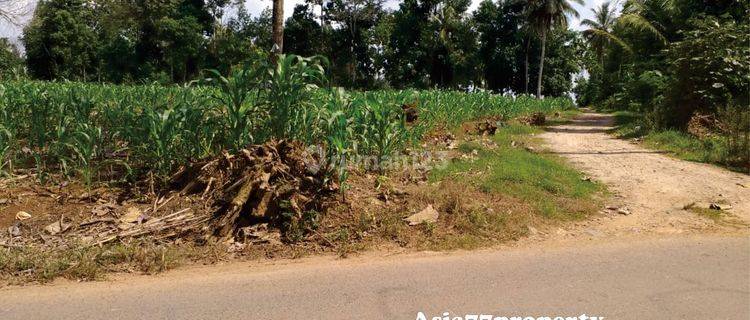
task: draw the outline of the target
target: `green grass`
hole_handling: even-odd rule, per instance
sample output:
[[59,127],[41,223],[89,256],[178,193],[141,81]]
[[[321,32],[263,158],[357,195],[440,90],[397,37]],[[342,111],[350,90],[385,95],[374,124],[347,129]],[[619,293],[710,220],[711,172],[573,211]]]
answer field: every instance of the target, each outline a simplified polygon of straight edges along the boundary
[[[443,169],[434,171],[429,178],[434,181],[457,177],[477,187],[484,192],[493,192],[514,197],[530,204],[544,217],[560,219],[576,219],[585,216],[587,211],[583,207],[577,208],[578,203],[589,202],[596,192],[602,190],[601,186],[595,183],[583,180],[581,173],[571,168],[561,159],[552,155],[529,152],[524,147],[512,147],[511,142],[515,141],[528,145],[534,142],[528,135],[539,132],[539,129],[518,125],[512,125],[500,129],[492,139],[498,144],[498,148],[492,150],[479,148],[475,145],[468,147],[460,147],[459,150],[478,150],[478,158],[473,161],[467,160],[453,162]],[[468,172],[480,172],[480,175],[464,175]]]
[[624,139],[642,137],[648,133],[648,131],[643,123],[642,116],[632,112],[626,111],[617,111],[613,113],[615,125],[617,126],[613,133],[617,136]]
[[699,216],[706,218],[718,223],[725,219],[726,214],[720,210],[709,209],[709,208],[690,207],[688,210],[691,211]]
[[[734,227],[738,227],[742,228],[747,227],[747,223],[727,211],[698,206],[694,203],[684,206],[683,209],[691,212],[699,216],[712,221],[718,225]],[[717,203],[727,204],[726,201],[720,201]]]
[[577,109],[571,109],[569,110],[565,110],[558,112],[558,117],[550,117],[550,115],[547,116],[546,123],[549,126],[562,125],[570,123],[573,118],[581,113],[581,111]]
[[702,140],[684,132],[671,130],[665,131],[653,132],[646,135],[643,140],[645,145],[650,148],[668,151],[679,158],[690,161],[721,164],[728,155],[727,145],[723,138],[719,137],[713,138],[709,138]]
[[617,127],[613,132],[617,137],[626,139],[641,138],[644,146],[651,149],[666,151],[678,158],[689,161],[715,164],[723,166],[731,170],[747,173],[748,168],[737,167],[735,164],[729,163],[728,159],[735,158],[731,153],[727,138],[722,136],[714,136],[700,139],[684,131],[672,130],[656,130],[649,131],[644,123],[643,116],[632,112],[624,111],[618,111],[613,114]]

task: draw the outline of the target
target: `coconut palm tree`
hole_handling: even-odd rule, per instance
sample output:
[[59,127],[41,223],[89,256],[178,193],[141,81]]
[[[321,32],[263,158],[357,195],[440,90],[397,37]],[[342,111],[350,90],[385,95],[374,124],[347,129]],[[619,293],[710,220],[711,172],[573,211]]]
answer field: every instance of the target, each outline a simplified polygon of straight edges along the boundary
[[618,19],[618,23],[631,29],[640,31],[651,35],[663,44],[667,44],[668,41],[665,35],[665,27],[658,22],[668,21],[678,13],[674,0],[627,0],[623,6],[623,15]]
[[592,8],[591,10],[594,14],[594,20],[588,19],[584,19],[580,24],[589,28],[582,33],[590,43],[596,54],[601,66],[604,64],[604,50],[609,43],[614,43],[629,52],[631,51],[631,47],[611,32],[617,22],[616,11],[616,5],[612,6],[610,2],[603,2],[599,8]]
[[[540,36],[540,40],[542,44],[538,74],[537,93],[537,98],[541,98],[542,82],[546,42],[547,34],[554,28],[567,28],[568,24],[568,15],[578,18],[579,14],[572,6],[568,0],[535,0],[531,2],[528,14],[528,18],[531,25]],[[574,2],[583,5],[583,0],[571,0]]]

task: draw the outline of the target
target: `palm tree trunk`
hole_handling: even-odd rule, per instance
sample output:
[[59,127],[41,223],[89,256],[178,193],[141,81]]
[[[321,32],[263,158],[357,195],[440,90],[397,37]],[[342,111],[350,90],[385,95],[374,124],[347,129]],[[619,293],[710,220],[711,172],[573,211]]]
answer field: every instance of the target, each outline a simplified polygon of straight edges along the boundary
[[544,62],[545,56],[546,38],[547,32],[546,28],[542,30],[541,39],[542,44],[538,75],[537,84],[537,98],[539,99],[541,98],[542,86],[542,81]]
[[524,81],[525,86],[524,93],[527,94],[529,93],[529,58],[530,42],[531,40],[529,36],[526,37],[525,58],[524,67],[525,79],[525,83]]
[[283,0],[273,0],[272,17],[272,36],[273,42],[272,55],[272,59],[275,64],[276,60],[276,56],[283,52]]

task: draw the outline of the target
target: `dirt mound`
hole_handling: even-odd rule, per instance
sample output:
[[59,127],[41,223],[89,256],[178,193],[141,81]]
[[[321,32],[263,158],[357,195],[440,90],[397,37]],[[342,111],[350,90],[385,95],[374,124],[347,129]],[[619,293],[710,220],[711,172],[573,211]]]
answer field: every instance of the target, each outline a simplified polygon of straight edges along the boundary
[[545,125],[546,121],[546,117],[544,113],[540,112],[536,112],[529,115],[518,118],[519,122],[520,122],[527,125],[536,126],[541,126]]
[[475,121],[467,122],[462,125],[462,129],[465,134],[472,135],[485,136],[490,135],[494,135],[499,127],[501,127],[505,125],[502,118],[497,117]]

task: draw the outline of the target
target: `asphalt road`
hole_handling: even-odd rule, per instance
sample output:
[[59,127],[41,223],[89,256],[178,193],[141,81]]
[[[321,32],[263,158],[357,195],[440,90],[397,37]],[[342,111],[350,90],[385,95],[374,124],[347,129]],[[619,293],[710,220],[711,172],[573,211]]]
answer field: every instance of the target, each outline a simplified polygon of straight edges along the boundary
[[67,283],[44,286],[0,289],[0,319],[417,319],[418,312],[424,312],[427,320],[449,311],[451,317],[480,313],[498,316],[600,316],[611,319],[750,319],[750,237],[684,237],[658,240],[634,241],[461,253],[338,260],[330,259],[266,266],[243,264],[182,270],[155,277],[134,277],[94,283]]

